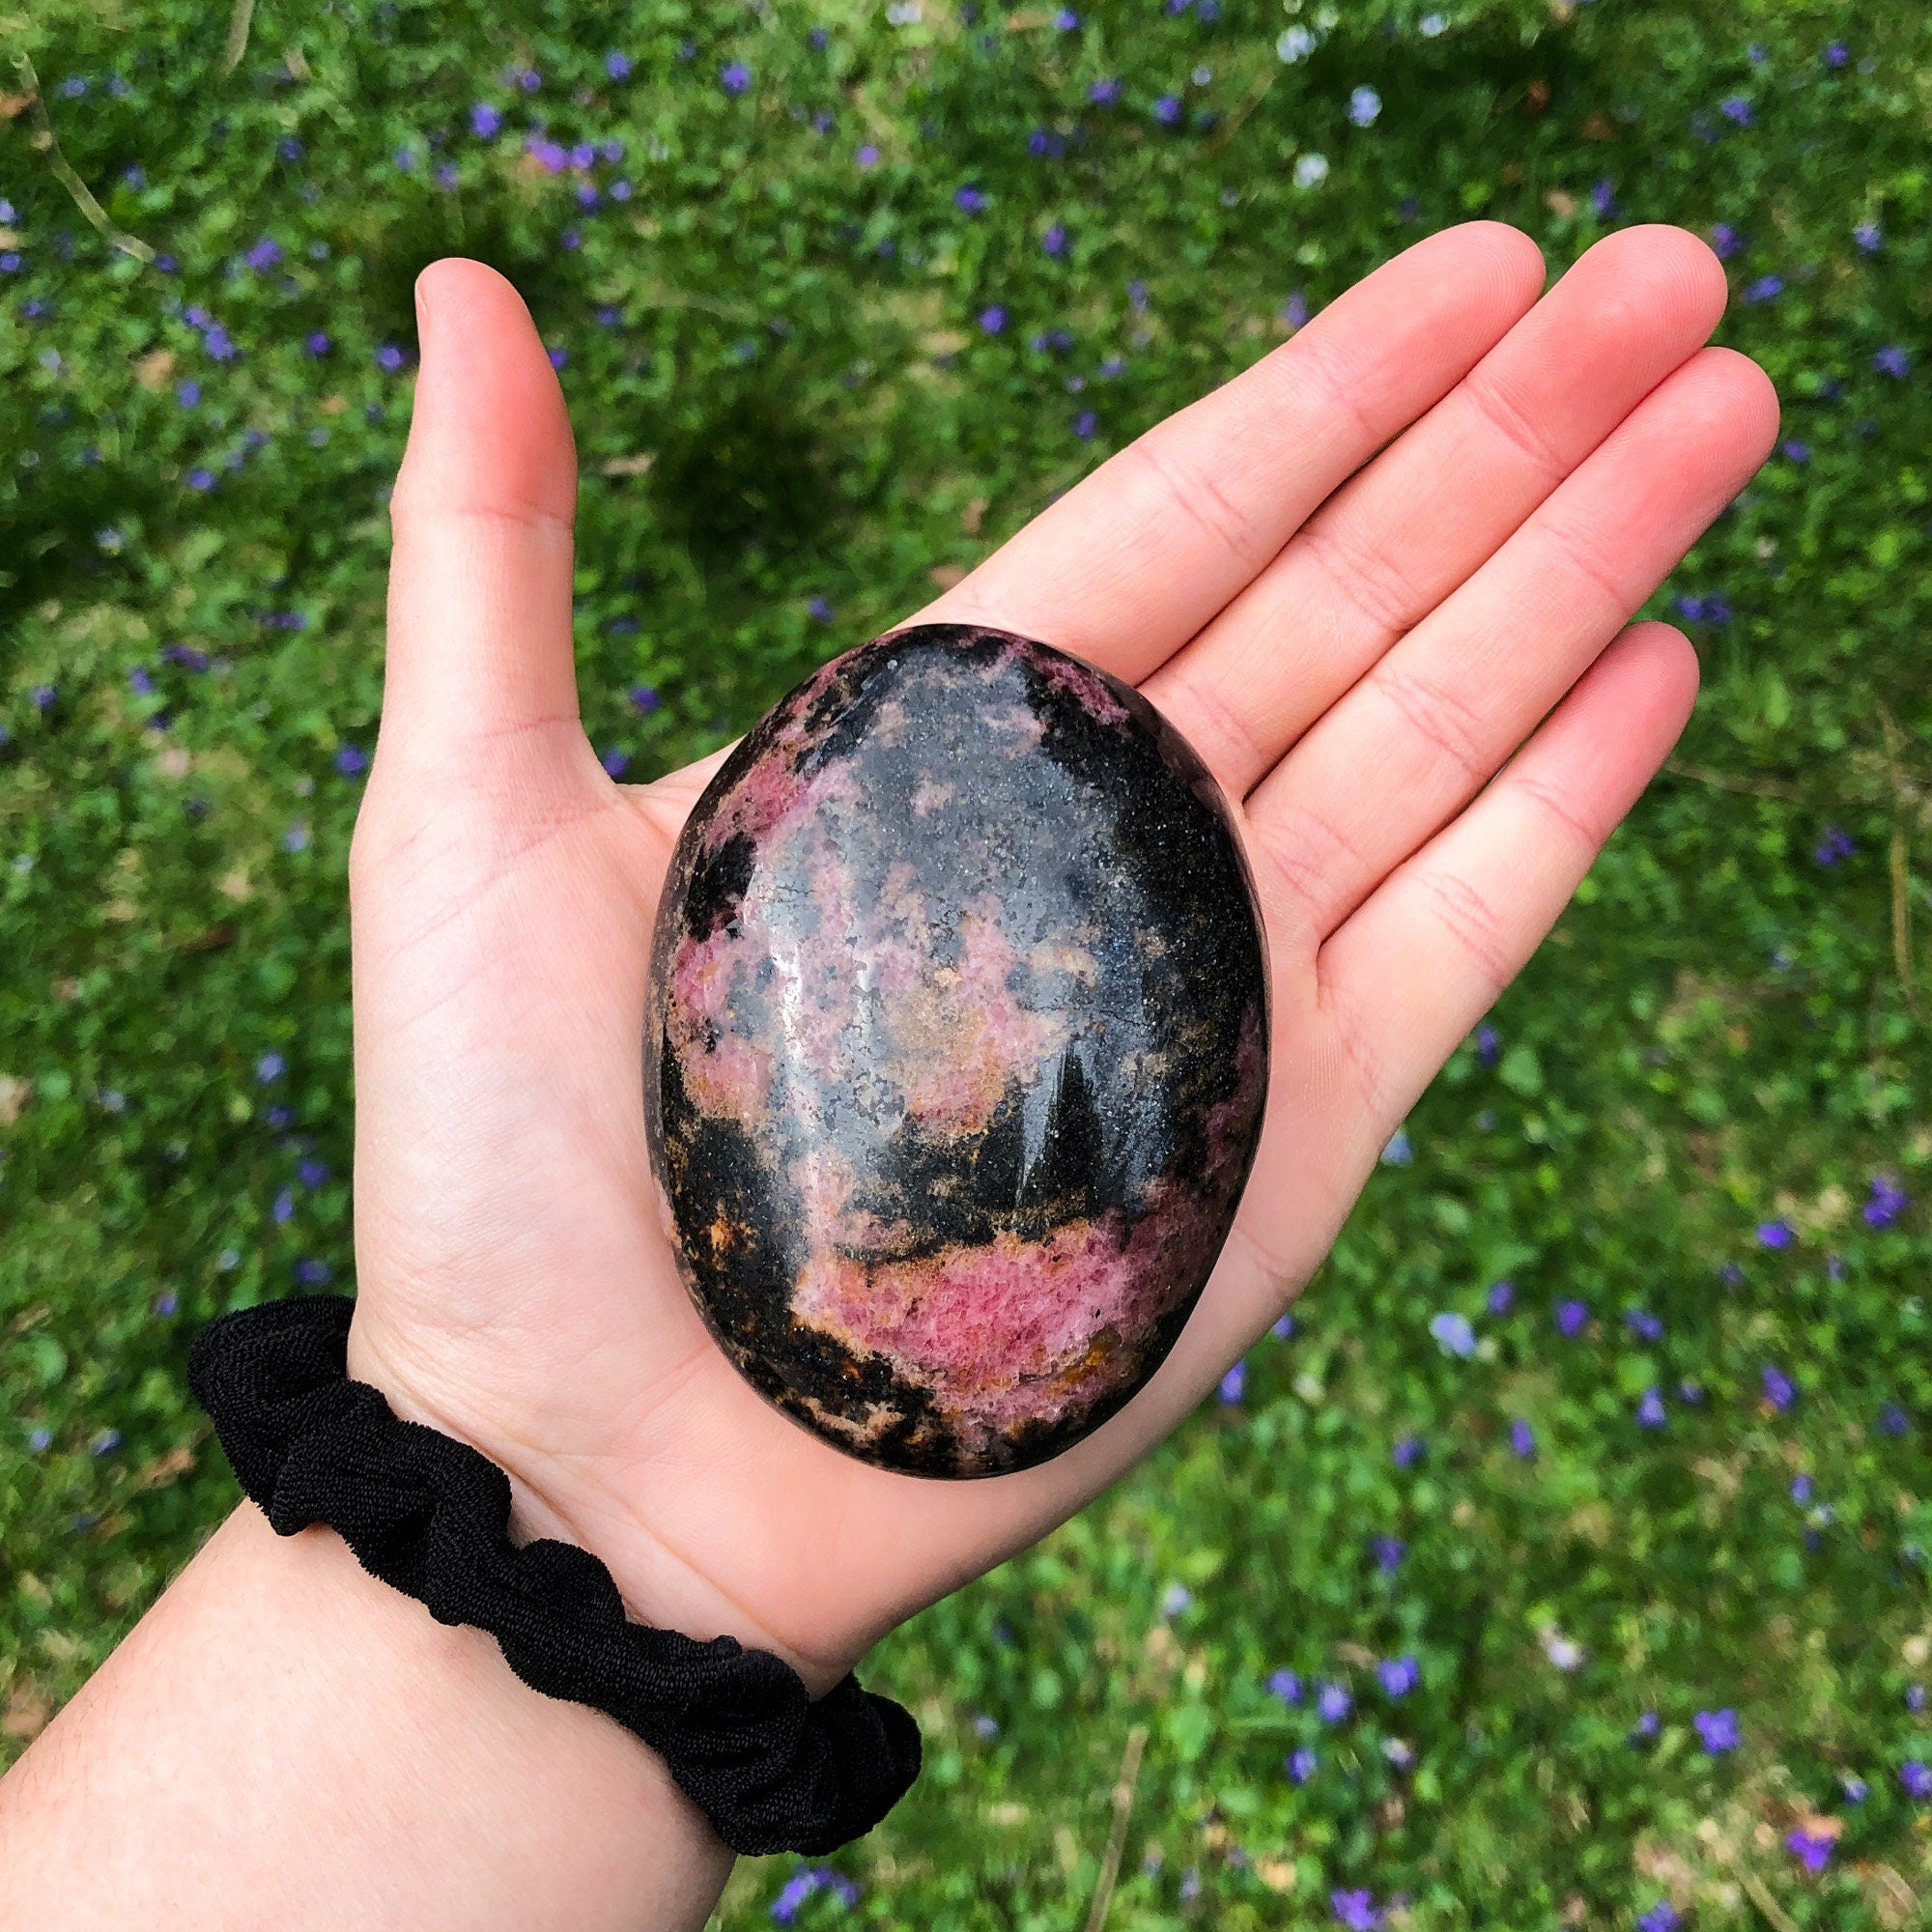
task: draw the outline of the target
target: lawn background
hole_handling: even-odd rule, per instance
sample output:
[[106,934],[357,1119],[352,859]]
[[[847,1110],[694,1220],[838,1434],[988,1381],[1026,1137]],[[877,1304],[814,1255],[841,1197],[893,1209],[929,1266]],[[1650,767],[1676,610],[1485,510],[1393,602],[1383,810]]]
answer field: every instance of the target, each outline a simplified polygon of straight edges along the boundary
[[[1852,10],[1782,0],[1264,6],[1241,0],[1030,7],[503,3],[260,5],[232,72],[226,11],[180,0],[0,0],[0,1719],[10,1754],[86,1676],[235,1497],[181,1373],[192,1329],[218,1309],[351,1275],[346,850],[378,709],[386,494],[409,420],[413,273],[441,251],[481,253],[517,277],[560,362],[585,469],[576,608],[585,722],[613,769],[646,778],[725,740],[819,658],[885,627],[1135,432],[1255,357],[1377,262],[1426,231],[1478,213],[1521,224],[1559,269],[1614,224],[1677,220],[1721,242],[1738,296],[1720,337],[1761,358],[1786,400],[1785,446],[1659,597],[1698,641],[1706,687],[1689,736],[1537,961],[1416,1110],[1285,1336],[1133,1478],[1040,1548],[916,1621],[868,1666],[925,1725],[928,1770],[888,1825],[834,1861],[858,1901],[777,1860],[740,1865],[720,1922],[1043,1928],[1088,1921],[1132,1737],[1145,1730],[1109,1927],[1314,1925],[1373,1909],[1408,1927],[1911,1926],[1932,1899],[1932,1812],[1908,1787],[1932,1740],[1915,1687],[1931,1682],[1928,1255],[1927,1013],[1932,1013],[1932,692],[1926,674],[1932,270],[1932,15],[1910,0]],[[1727,1710],[1739,1747],[1707,1751],[1695,1718]],[[1787,1847],[1793,1830],[1835,1842],[1819,1875]],[[1375,1664],[1410,1656],[1420,1682],[1392,1696]],[[1350,1715],[1324,1722],[1319,1684],[1346,1685]],[[99,197],[91,222],[57,165]]]

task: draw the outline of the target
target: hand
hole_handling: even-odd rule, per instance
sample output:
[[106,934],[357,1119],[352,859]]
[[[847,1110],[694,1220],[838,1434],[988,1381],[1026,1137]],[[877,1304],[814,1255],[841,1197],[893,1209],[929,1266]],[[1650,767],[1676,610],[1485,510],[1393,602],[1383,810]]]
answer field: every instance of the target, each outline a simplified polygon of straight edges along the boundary
[[358,1296],[350,1365],[404,1412],[470,1440],[512,1474],[522,1528],[583,1543],[610,1564],[636,1618],[779,1650],[823,1688],[890,1626],[1062,1521],[1171,1430],[1290,1301],[1327,1249],[1386,1140],[1445,1058],[1522,965],[1685,724],[1698,680],[1694,651],[1676,630],[1627,621],[1769,452],[1777,408],[1767,378],[1739,355],[1702,347],[1726,298],[1717,259],[1680,230],[1633,229],[1603,241],[1542,300],[1543,262],[1521,233],[1478,223],[1432,237],[1377,271],[1264,360],[1118,454],[918,618],[985,623],[1043,639],[1138,683],[1209,763],[1236,810],[1269,927],[1276,1039],[1265,1132],[1233,1237],[1177,1350],[1145,1391],[1096,1435],[1044,1467],[980,1483],[921,1482],[851,1461],[773,1411],[728,1366],[690,1302],[658,1225],[643,1132],[640,1052],[650,923],[674,838],[717,760],[635,788],[606,779],[579,724],[571,650],[573,447],[556,381],[515,292],[476,263],[441,262],[419,284],[423,355],[411,444],[397,488],[387,686],[379,751],[352,853]]

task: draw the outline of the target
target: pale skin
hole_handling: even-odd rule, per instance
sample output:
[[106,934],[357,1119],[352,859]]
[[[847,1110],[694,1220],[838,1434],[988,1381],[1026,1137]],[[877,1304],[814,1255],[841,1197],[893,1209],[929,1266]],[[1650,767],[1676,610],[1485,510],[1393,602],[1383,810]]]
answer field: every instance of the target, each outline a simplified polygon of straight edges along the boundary
[[[479,264],[441,262],[418,285],[422,359],[410,449],[397,486],[384,724],[350,862],[356,1076],[355,1375],[382,1386],[397,1410],[469,1440],[512,1474],[518,1531],[579,1541],[610,1564],[635,1618],[778,1650],[822,1690],[888,1629],[1065,1520],[1170,1432],[1308,1280],[1407,1108],[1537,946],[1687,722],[1698,679],[1693,648],[1670,626],[1629,620],[1773,446],[1777,403],[1754,364],[1705,344],[1724,306],[1724,273],[1700,241],[1662,227],[1610,236],[1548,292],[1536,245],[1508,227],[1477,223],[1429,238],[1363,281],[1277,351],[1122,451],[917,617],[984,623],[1046,639],[1138,684],[1211,764],[1236,810],[1269,929],[1275,1038],[1266,1128],[1234,1234],[1179,1347],[1146,1390],[1086,1443],[1037,1470],[979,1483],[919,1482],[849,1460],[770,1409],[726,1365],[687,1296],[657,1216],[644,1141],[639,1064],[648,931],[672,841],[717,760],[632,788],[607,780],[579,723],[570,636],[575,455],[557,382],[515,291]],[[699,1926],[730,1860],[646,1750],[608,1719],[523,1688],[479,1633],[450,1632],[361,1572],[329,1530],[280,1541],[244,1506],[0,1785],[0,1892],[9,1921],[50,1929],[153,1924],[471,1932]]]

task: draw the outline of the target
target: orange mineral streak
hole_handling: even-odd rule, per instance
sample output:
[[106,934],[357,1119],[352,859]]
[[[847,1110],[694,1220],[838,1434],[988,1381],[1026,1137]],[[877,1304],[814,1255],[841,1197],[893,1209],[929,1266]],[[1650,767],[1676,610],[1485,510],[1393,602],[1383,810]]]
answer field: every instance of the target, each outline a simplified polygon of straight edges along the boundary
[[930,934],[923,917],[909,923],[904,940],[887,943],[882,960],[889,977],[881,1016],[883,1069],[905,1100],[907,1114],[934,1134],[966,1135],[984,1131],[1011,1084],[1054,1061],[1071,1036],[1071,1020],[1065,1012],[1032,1010],[1021,1004],[1007,983],[1020,959],[999,923],[997,901],[984,895],[964,907],[958,924],[958,963],[942,965],[931,956]]

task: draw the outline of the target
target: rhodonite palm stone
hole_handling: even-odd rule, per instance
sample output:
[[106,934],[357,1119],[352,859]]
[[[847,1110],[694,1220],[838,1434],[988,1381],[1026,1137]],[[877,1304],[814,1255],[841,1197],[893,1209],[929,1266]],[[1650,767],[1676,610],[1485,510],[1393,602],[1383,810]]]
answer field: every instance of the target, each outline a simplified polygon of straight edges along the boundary
[[1045,645],[996,631],[930,624],[889,635],[834,660],[784,697],[735,750],[703,794],[680,838],[655,931],[646,1047],[648,1138],[668,1231],[697,1307],[732,1361],[773,1403],[844,1450],[904,1472],[968,1477],[1023,1467],[1059,1453],[1122,1406],[1169,1353],[1224,1243],[1260,1135],[1267,1066],[1266,952],[1250,879],[1225,803],[1200,759],[1145,699],[1107,674]]

